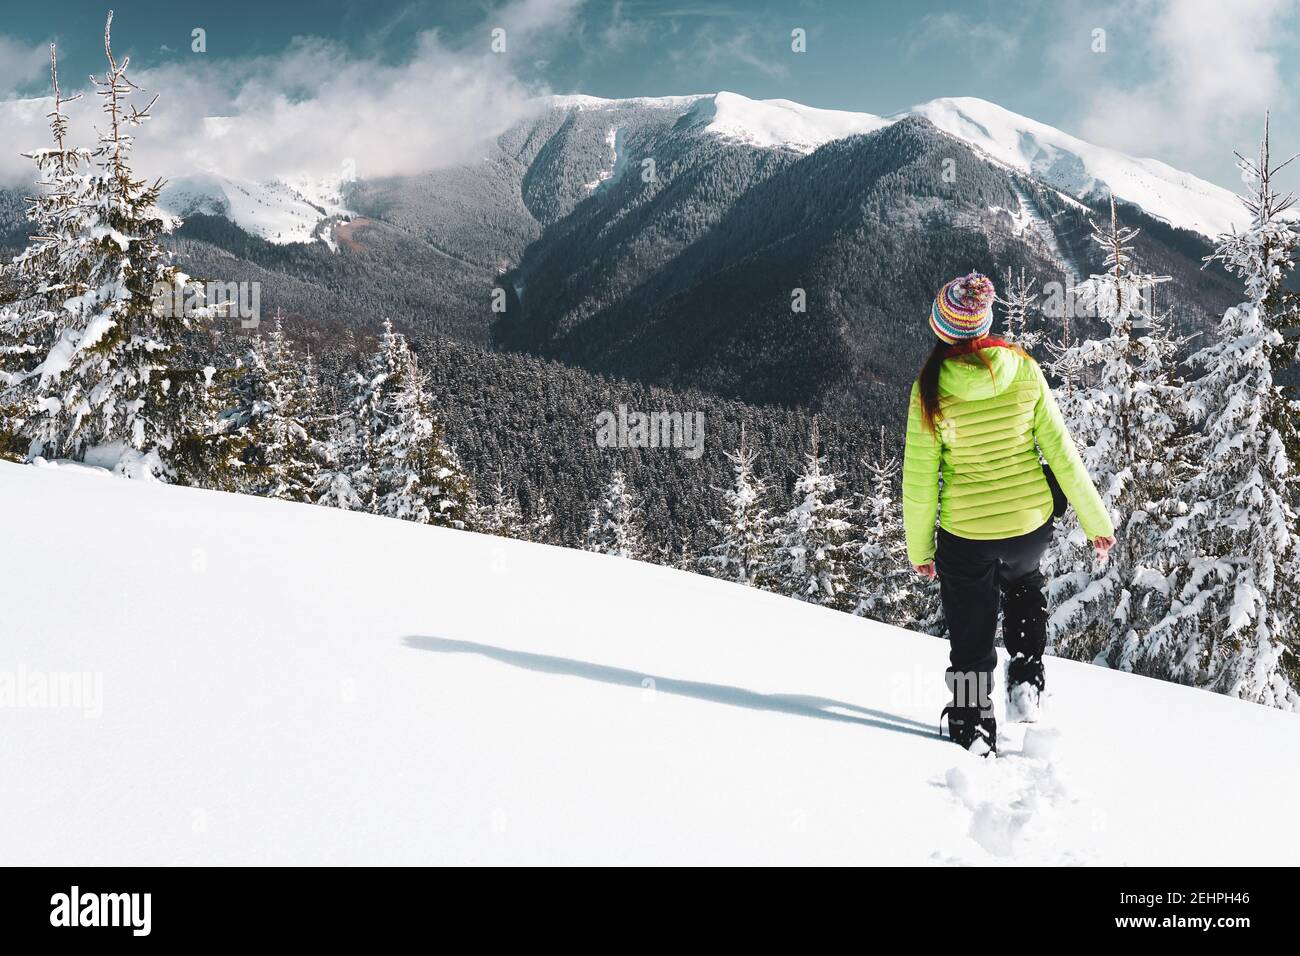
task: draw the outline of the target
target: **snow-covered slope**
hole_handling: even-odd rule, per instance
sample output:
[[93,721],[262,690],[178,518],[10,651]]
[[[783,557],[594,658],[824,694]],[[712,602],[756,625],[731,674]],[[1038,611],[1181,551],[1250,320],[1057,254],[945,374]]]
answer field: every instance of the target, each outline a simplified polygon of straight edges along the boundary
[[[1007,726],[1000,759],[984,762],[935,737],[947,645],[939,641],[666,568],[318,508],[126,481],[81,468],[43,469],[0,464],[0,504],[7,545],[0,553],[4,613],[0,665],[0,852],[7,864],[749,862],[881,863],[1038,862],[1159,864],[1292,863],[1300,854],[1300,819],[1287,811],[1300,784],[1294,716],[1185,688],[1064,661],[1050,661],[1051,721],[1038,727]],[[103,683],[74,707],[14,706],[13,685],[84,672]]]
[[724,91],[699,101],[694,105],[693,110],[711,133],[724,138],[763,148],[782,146],[802,152],[810,152],[826,142],[854,135],[871,132],[888,125],[889,121],[869,114],[809,107],[785,99],[753,100],[741,95]]
[[607,98],[583,94],[561,94],[543,98],[537,102],[541,108],[551,105],[562,108],[597,109],[660,108],[688,108],[700,100],[709,98],[710,94],[694,94],[652,97]]
[[1115,150],[1094,145],[1060,130],[974,97],[935,99],[889,118],[922,115],[941,129],[976,146],[998,160],[1033,175],[1075,197],[1109,191],[1169,224],[1214,236],[1244,221],[1244,209],[1234,193],[1153,159],[1132,157]]
[[723,91],[715,94],[610,99],[578,94],[551,96],[542,105],[591,111],[619,111],[633,109],[669,110],[683,113],[685,123],[722,138],[762,148],[786,148],[808,153],[823,144],[838,138],[874,131],[888,125],[892,121],[866,113],[815,108],[784,99],[754,100],[739,94]]
[[342,205],[339,183],[276,180],[268,183],[256,183],[212,173],[201,173],[170,180],[160,199],[160,204],[166,211],[183,218],[196,212],[224,216],[248,232],[274,243],[311,242],[318,238],[317,227],[326,217],[350,215]]

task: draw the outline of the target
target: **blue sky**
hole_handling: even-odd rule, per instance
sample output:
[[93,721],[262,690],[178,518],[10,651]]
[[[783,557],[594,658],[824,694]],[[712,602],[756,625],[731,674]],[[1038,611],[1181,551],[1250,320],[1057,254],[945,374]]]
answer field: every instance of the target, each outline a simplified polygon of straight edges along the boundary
[[[1287,92],[1298,87],[1297,0],[1127,0],[1121,3],[1017,0],[948,2],[801,2],[516,0],[500,3],[379,0],[291,2],[123,0],[115,4],[115,46],[184,113],[248,113],[277,99],[283,124],[293,103],[318,126],[331,111],[345,118],[371,110],[414,111],[375,136],[436,122],[447,127],[447,137],[415,135],[409,149],[445,153],[455,139],[471,140],[475,121],[491,128],[509,119],[519,97],[540,91],[581,92],[610,97],[731,90],[755,98],[783,97],[816,106],[889,113],[938,96],[979,96],[1096,142],[1165,161],[1233,189],[1238,185],[1230,150],[1252,146],[1265,108],[1273,108],[1278,150],[1300,144],[1300,114]],[[45,87],[44,44],[58,40],[66,86],[100,66],[104,2],[7,0],[0,26],[0,100],[43,94]],[[506,30],[506,55],[485,56],[494,26]],[[791,30],[806,30],[807,52],[791,51]],[[191,51],[193,29],[206,30],[206,53]],[[413,98],[396,89],[402,84],[437,84]],[[172,115],[168,136],[184,128]],[[369,128],[357,119],[353,135]],[[348,101],[344,77],[357,99]]]

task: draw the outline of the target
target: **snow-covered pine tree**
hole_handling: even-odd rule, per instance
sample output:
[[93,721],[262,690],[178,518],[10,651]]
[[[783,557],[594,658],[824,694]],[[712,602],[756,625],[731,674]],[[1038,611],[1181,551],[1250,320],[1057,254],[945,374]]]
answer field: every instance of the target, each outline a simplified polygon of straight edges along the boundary
[[1062,330],[1061,335],[1058,339],[1044,342],[1046,350],[1050,357],[1043,365],[1057,380],[1060,386],[1056,389],[1059,404],[1068,424],[1067,406],[1073,401],[1076,383],[1080,380],[1082,368],[1080,349],[1081,341],[1076,338],[1072,327],[1071,306],[1065,304],[1061,312]]
[[1135,666],[1143,634],[1165,611],[1162,592],[1144,587],[1168,568],[1167,531],[1172,512],[1172,484],[1178,473],[1175,438],[1182,432],[1180,390],[1165,359],[1171,348],[1166,325],[1161,331],[1151,304],[1154,289],[1169,278],[1141,272],[1133,266],[1132,249],[1138,230],[1121,225],[1112,199],[1108,224],[1093,224],[1093,239],[1106,250],[1105,273],[1092,276],[1075,288],[1075,302],[1099,315],[1110,331],[1106,337],[1076,344],[1070,357],[1087,374],[1061,406],[1085,463],[1115,524],[1117,543],[1105,564],[1097,564],[1082,531],[1071,521],[1059,526],[1047,556],[1050,604],[1049,634],[1056,654],[1130,670]]
[[863,461],[870,483],[857,514],[858,531],[857,566],[858,595],[855,614],[902,627],[912,627],[924,617],[924,594],[915,587],[915,575],[908,561],[901,505],[897,489],[901,467],[900,459],[888,453],[887,429],[882,425],[880,429],[880,444],[875,461]]
[[[87,173],[76,173],[76,189],[59,219],[67,226],[51,239],[53,247],[33,252],[41,261],[57,262],[57,269],[42,286],[61,285],[48,350],[30,373],[32,408],[20,431],[32,456],[83,458],[94,449],[97,461],[115,461],[118,473],[187,481],[200,472],[210,414],[207,389],[214,369],[191,366],[186,345],[194,318],[212,318],[217,311],[202,306],[202,291],[168,261],[160,240],[170,225],[156,205],[163,182],[148,184],[134,177],[129,164],[133,138],[127,130],[147,120],[153,101],[142,110],[128,103],[138,88],[127,78],[128,60],[117,61],[111,49],[111,12],[105,26],[104,47],[109,67],[102,78],[92,76],[107,122]],[[194,308],[156,307],[164,288],[171,303],[190,301]]]
[[913,586],[918,588],[917,602],[920,609],[911,628],[916,631],[945,639],[948,639],[948,626],[943,608],[939,580],[935,579],[928,581],[915,580]]
[[309,427],[316,403],[316,384],[310,361],[300,361],[294,354],[283,328],[283,317],[278,309],[272,329],[266,336],[255,338],[234,377],[233,391],[234,405],[220,414],[220,431],[235,443],[224,451],[234,459],[224,471],[232,477],[235,490],[284,500],[310,501],[319,463]]
[[472,486],[453,450],[445,444],[443,426],[434,413],[425,379],[404,335],[394,332],[390,321],[386,320],[376,353],[371,358],[357,402],[358,466],[352,477],[353,489],[374,513],[419,522],[463,529],[471,525],[476,508]]
[[655,563],[665,567],[699,573],[700,559],[692,554],[687,543],[683,542],[677,547],[670,543],[665,543],[658,548]]
[[668,565],[678,570],[694,572],[698,572],[698,558],[693,555],[688,544],[683,541],[675,556]]
[[755,587],[766,588],[773,561],[774,540],[773,521],[765,505],[768,493],[766,483],[755,471],[757,452],[749,447],[742,427],[740,446],[735,453],[726,454],[734,470],[734,482],[732,488],[714,488],[722,497],[723,516],[708,521],[717,538],[709,552],[699,558],[699,564],[709,575]]
[[[369,382],[354,370],[335,369],[335,374],[322,375],[321,402],[328,408],[346,410],[316,417],[313,421],[313,431],[319,436],[312,447],[318,462],[312,489],[312,502],[344,510],[363,511],[368,509],[370,496],[368,486],[369,473],[366,463],[362,430],[359,426],[357,414]],[[357,353],[350,328],[346,333],[348,344],[346,355],[353,356]]]
[[1027,277],[1023,266],[1017,275],[1008,266],[1003,285],[1003,293],[995,298],[1005,309],[1005,340],[1019,345],[1030,353],[1042,342],[1043,332],[1039,329],[1030,329],[1031,319],[1037,308],[1039,293],[1033,290],[1038,279]]
[[27,217],[35,231],[27,248],[4,269],[4,282],[0,284],[0,458],[24,460],[31,444],[21,433],[35,406],[33,374],[52,346],[58,312],[65,297],[84,293],[75,276],[64,276],[60,258],[61,250],[69,248],[80,231],[85,211],[79,200],[84,181],[77,171],[91,162],[91,151],[67,144],[67,119],[62,106],[79,99],[81,94],[64,98],[59,82],[56,44],[49,44],[53,106],[47,116],[55,146],[23,154],[37,165],[38,178],[36,195],[28,200]]
[[857,546],[853,539],[852,507],[837,495],[837,476],[828,470],[827,462],[820,452],[818,423],[814,416],[811,438],[811,453],[807,455],[804,472],[796,481],[794,492],[797,503],[780,519],[775,557],[775,589],[791,597],[840,610],[851,611],[855,606],[854,556]]
[[318,462],[311,491],[311,499],[314,503],[343,510],[364,511],[368,506],[356,489],[354,481],[362,466],[356,419],[348,414],[339,414],[317,424],[324,436],[312,446]]
[[1196,338],[1195,334],[1183,335],[1176,332],[1172,309],[1160,304],[1160,287],[1153,287],[1149,292],[1149,308],[1143,316],[1146,326],[1142,338],[1149,340],[1152,353],[1149,358],[1152,370],[1157,370],[1171,382],[1180,383],[1178,368],[1181,356],[1190,342]]
[[1287,164],[1272,165],[1267,121],[1258,159],[1237,156],[1249,192],[1242,199],[1251,217],[1246,229],[1221,236],[1213,257],[1244,281],[1247,300],[1225,312],[1214,340],[1192,356],[1189,363],[1204,373],[1186,385],[1187,403],[1198,426],[1189,447],[1198,466],[1177,489],[1187,512],[1174,520],[1170,539],[1185,559],[1169,578],[1172,607],[1142,643],[1140,663],[1144,671],[1283,709],[1300,710],[1300,547],[1293,504],[1297,478],[1287,436],[1295,426],[1294,408],[1274,379],[1274,362],[1294,360],[1294,350],[1281,333],[1300,323],[1296,302],[1282,284],[1293,267],[1300,236],[1289,214],[1295,198],[1276,191],[1273,176]]
[[628,488],[622,471],[616,469],[601,499],[593,510],[584,545],[586,550],[628,558],[641,559],[646,553],[641,499]]
[[544,494],[539,494],[534,503],[532,513],[528,518],[525,524],[525,536],[527,540],[538,543],[553,543],[551,539],[551,526],[554,520],[554,515]]
[[528,539],[528,526],[523,517],[517,494],[505,488],[501,473],[499,472],[492,493],[491,500],[480,507],[476,523],[477,530],[487,534],[520,539]]
[[16,309],[0,304],[0,460],[19,462],[24,460],[26,448],[19,432],[30,413],[30,396],[22,387],[25,376],[26,345],[32,334],[24,328],[27,318]]

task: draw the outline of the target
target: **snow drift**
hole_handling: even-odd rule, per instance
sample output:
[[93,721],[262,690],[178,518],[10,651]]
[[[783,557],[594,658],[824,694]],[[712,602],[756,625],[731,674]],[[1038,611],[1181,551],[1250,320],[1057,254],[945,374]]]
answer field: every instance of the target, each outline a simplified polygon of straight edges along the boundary
[[1287,811],[1300,780],[1295,754],[1296,717],[1203,692],[1057,659],[1049,662],[1050,712],[1041,726],[1005,725],[1000,759],[982,762],[935,736],[946,654],[944,642],[721,582],[652,565],[313,507],[121,480],[89,468],[0,467],[0,513],[7,533],[0,563],[5,613],[0,651],[0,852],[9,864],[642,863],[938,863],[1285,864],[1300,856],[1300,820]]

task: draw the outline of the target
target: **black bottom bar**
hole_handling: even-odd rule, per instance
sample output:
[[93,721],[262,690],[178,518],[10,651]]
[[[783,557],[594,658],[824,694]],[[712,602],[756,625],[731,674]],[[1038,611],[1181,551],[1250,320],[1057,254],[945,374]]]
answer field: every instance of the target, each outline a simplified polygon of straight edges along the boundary
[[328,947],[403,937],[438,938],[451,945],[458,929],[491,938],[512,928],[532,934],[538,943],[561,938],[594,942],[623,926],[628,939],[678,937],[689,926],[730,935],[730,944],[754,936],[772,941],[772,934],[849,933],[863,944],[894,938],[925,939],[1023,939],[1031,948],[1100,937],[1185,944],[1198,939],[1221,947],[1280,938],[1293,925],[1282,888],[1292,882],[1290,872],[1260,869],[862,869],[847,873],[732,872],[720,880],[716,874],[677,873],[665,881],[657,874],[593,878],[579,869],[538,879],[535,873],[428,872],[415,869],[190,869],[51,868],[3,870],[0,921],[5,942],[148,945],[146,941],[220,943],[286,939],[299,948],[317,942]]

